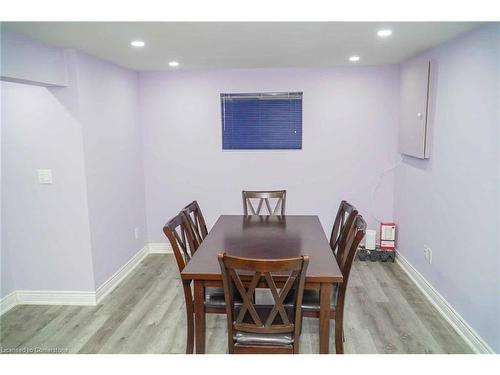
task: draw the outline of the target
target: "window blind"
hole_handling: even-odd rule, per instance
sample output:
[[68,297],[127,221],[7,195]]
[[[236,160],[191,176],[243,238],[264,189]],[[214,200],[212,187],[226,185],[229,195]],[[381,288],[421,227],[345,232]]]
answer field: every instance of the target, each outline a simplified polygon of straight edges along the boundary
[[223,149],[302,149],[302,93],[298,92],[282,93],[221,94],[222,129]]

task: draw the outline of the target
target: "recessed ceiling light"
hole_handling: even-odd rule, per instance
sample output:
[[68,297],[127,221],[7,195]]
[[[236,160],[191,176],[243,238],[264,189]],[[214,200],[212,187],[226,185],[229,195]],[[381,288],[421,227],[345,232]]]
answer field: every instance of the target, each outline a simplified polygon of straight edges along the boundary
[[171,61],[167,64],[172,67],[176,67],[179,66],[179,62],[175,61]]
[[136,47],[143,47],[145,46],[145,42],[141,40],[134,40],[130,42],[131,46]]
[[377,33],[378,36],[384,38],[390,36],[392,34],[392,30],[388,29],[381,29],[383,30],[379,30]]
[[354,62],[356,62],[360,60],[360,57],[358,56],[351,56],[350,58],[349,56],[349,61]]

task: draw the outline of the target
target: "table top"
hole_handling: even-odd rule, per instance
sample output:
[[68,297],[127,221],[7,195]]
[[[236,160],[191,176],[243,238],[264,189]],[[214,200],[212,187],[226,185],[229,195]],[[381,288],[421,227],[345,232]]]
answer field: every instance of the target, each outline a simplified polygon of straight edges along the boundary
[[337,283],[342,282],[342,275],[319,220],[318,216],[306,215],[265,216],[221,215],[207,236],[201,244],[181,274],[182,278],[186,280],[221,280],[221,273],[217,258],[218,253],[223,251],[230,255],[251,258],[276,259],[308,255],[310,259],[306,275],[306,282],[322,282]]

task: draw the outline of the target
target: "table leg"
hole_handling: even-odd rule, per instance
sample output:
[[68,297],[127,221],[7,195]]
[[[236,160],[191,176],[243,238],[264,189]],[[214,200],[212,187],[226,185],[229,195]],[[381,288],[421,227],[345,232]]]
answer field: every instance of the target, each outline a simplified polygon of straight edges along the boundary
[[205,354],[205,308],[204,304],[205,294],[205,289],[204,284],[202,280],[194,280],[194,303],[195,325],[195,338],[196,354]]
[[320,290],[320,328],[319,326],[320,334],[320,354],[328,354],[329,352],[330,321],[331,301],[331,295],[332,285],[328,283],[321,283]]

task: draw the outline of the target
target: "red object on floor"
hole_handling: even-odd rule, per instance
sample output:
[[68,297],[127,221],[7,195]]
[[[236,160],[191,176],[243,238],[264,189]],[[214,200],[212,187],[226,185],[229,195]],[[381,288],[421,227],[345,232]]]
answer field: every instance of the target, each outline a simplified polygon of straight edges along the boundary
[[390,250],[394,251],[396,246],[396,224],[392,222],[382,222],[380,226],[380,248],[384,250]]

